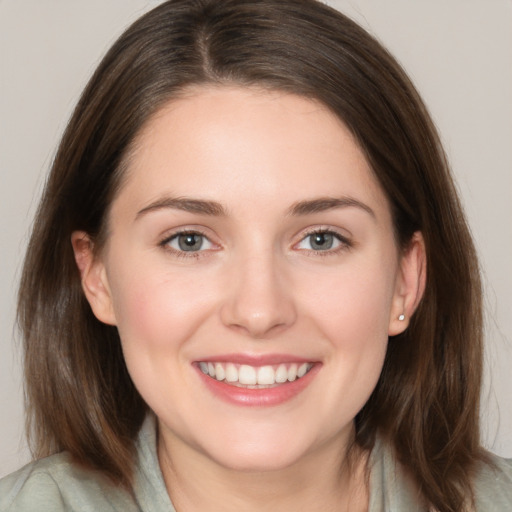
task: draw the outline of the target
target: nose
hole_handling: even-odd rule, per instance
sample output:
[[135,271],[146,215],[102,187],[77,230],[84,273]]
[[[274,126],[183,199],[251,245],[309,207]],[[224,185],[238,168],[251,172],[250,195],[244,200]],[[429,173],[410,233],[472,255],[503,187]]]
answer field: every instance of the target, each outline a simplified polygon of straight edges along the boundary
[[282,269],[276,263],[270,254],[269,256],[247,257],[243,258],[230,269],[226,298],[221,308],[221,321],[228,327],[238,330],[255,339],[264,339],[272,336],[291,326],[296,321],[296,310],[291,291],[290,283]]

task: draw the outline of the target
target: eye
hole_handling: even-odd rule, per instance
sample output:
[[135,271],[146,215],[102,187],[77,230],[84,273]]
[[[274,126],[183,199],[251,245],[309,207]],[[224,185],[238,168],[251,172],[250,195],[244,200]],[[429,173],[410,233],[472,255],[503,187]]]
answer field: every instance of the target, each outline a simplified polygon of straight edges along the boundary
[[161,243],[161,244],[179,252],[196,252],[211,249],[213,246],[212,242],[203,234],[196,232],[183,232],[174,235]]
[[305,236],[296,246],[298,249],[314,251],[334,251],[337,249],[344,247],[349,247],[350,245],[349,241],[340,235],[331,231],[325,230],[316,231]]

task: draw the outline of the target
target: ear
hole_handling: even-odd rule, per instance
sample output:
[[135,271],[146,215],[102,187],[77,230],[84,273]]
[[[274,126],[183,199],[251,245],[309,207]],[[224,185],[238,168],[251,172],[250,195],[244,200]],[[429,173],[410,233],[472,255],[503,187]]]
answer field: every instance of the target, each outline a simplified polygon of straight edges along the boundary
[[113,309],[111,294],[105,267],[103,261],[99,258],[95,257],[94,250],[94,245],[89,235],[83,231],[76,231],[72,233],[71,240],[76,263],[80,272],[83,291],[90,305],[93,312],[97,319],[104,323],[112,325],[116,325],[116,321]]
[[392,336],[402,333],[408,327],[410,320],[422,297],[425,289],[426,281],[426,254],[423,236],[420,232],[415,232],[409,245],[406,250],[402,255],[400,262],[390,315],[388,334]]

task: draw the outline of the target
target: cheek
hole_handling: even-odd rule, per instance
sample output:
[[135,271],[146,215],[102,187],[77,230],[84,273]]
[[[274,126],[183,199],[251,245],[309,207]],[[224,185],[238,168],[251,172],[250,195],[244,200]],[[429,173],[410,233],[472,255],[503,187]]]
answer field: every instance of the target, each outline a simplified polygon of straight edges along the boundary
[[389,271],[383,272],[382,267],[387,268],[385,264],[376,263],[372,265],[361,262],[361,264],[348,266],[322,276],[316,276],[312,279],[305,278],[301,294],[307,302],[309,313],[327,333],[329,338],[333,340],[343,340],[344,344],[360,347],[368,343],[371,344],[374,339],[387,340],[388,325],[394,290],[394,278]]
[[129,372],[139,392],[152,409],[160,411],[163,403],[170,404],[180,402],[172,382],[187,382],[190,377],[186,370],[187,355],[190,350],[190,342],[197,330],[207,323],[212,310],[212,286],[205,288],[205,279],[191,279],[184,273],[170,273],[168,269],[152,266],[146,270],[139,265],[136,272],[130,272],[118,266],[114,275],[110,278],[114,309],[125,360]]
[[113,305],[120,336],[124,346],[135,345],[141,348],[166,350],[174,348],[190,336],[200,325],[211,309],[213,295],[212,290],[213,284],[207,279],[201,279],[196,276],[192,279],[186,273],[178,272],[173,273],[164,268],[160,270],[153,267],[146,272],[139,266],[137,272],[117,272],[111,280],[113,284],[112,289]]
[[[379,266],[364,265],[364,268],[351,268],[331,276],[325,280],[321,290],[317,287],[315,294],[310,294],[307,306],[309,320],[321,333],[322,338],[329,343],[328,356],[328,366],[334,370],[329,374],[330,384],[326,391],[326,409],[330,403],[341,404],[332,423],[333,431],[340,424],[344,424],[354,418],[364,405],[373,391],[381,373],[388,345],[388,325],[394,287],[394,283],[389,277],[389,273],[383,273]],[[317,286],[320,280],[315,279]]]

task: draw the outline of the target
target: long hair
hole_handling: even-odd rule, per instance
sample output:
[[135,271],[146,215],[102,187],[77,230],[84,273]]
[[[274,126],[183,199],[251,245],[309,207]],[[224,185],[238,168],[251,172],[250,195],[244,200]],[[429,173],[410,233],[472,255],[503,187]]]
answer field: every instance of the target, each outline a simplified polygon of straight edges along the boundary
[[375,39],[344,15],[314,0],[170,0],[138,19],[109,50],[88,84],[63,135],[38,211],[24,266],[19,296],[18,318],[23,336],[29,435],[36,458],[66,449],[83,464],[99,469],[120,484],[129,485],[132,479],[134,440],[148,409],[130,379],[125,365],[116,328],[102,324],[94,317],[81,289],[70,240],[73,230],[85,230],[101,249],[109,207],[121,183],[132,143],[144,124],[162,106],[192,86],[232,84],[261,87],[310,97],[325,104],[353,133],[391,205],[396,239],[405,249],[415,231],[421,231],[425,241],[428,269],[425,295],[407,330],[390,340],[382,375],[371,397],[356,418],[356,444],[370,451],[378,435],[393,447],[398,459],[412,476],[426,502],[441,512],[461,511],[471,494],[471,475],[478,461],[484,458],[480,445],[478,417],[482,362],[482,313],[479,273],[475,251],[438,136],[423,102],[401,67]]

